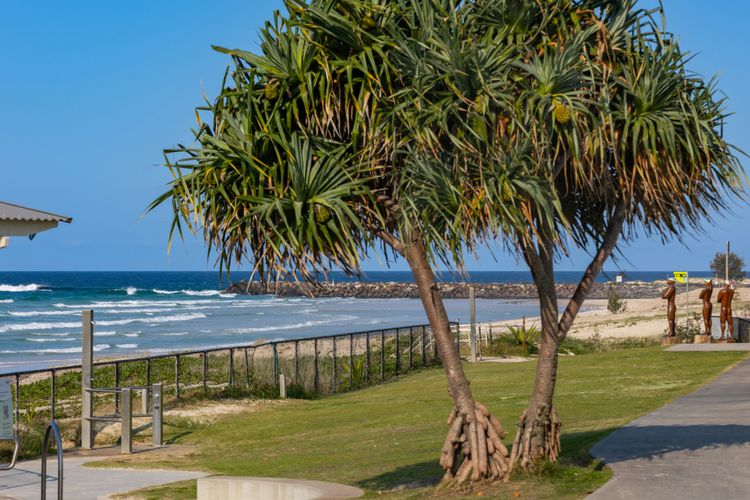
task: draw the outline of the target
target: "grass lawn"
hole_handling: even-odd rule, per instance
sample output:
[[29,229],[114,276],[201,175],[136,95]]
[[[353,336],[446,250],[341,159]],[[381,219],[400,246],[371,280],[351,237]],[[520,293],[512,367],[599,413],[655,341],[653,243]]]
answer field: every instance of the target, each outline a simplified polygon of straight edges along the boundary
[[[258,411],[229,416],[209,425],[174,420],[166,430],[172,442],[185,446],[165,452],[143,453],[115,460],[117,464],[144,467],[165,467],[209,471],[217,474],[300,478],[339,482],[362,487],[368,495],[392,498],[419,498],[436,494],[434,484],[442,476],[437,460],[447,430],[446,421],[451,405],[442,369],[433,367],[380,386],[315,400],[294,400]],[[658,348],[641,348],[565,357],[560,360],[556,402],[563,425],[563,453],[559,464],[546,464],[536,474],[518,475],[505,485],[478,485],[469,489],[438,492],[458,496],[486,496],[496,498],[580,498],[608,480],[611,472],[593,462],[587,451],[590,446],[617,427],[699,387],[746,356],[743,352],[667,353]],[[515,364],[494,364],[465,365],[475,396],[494,412],[509,432],[506,441],[511,442],[515,423],[527,401],[534,375],[535,362]],[[140,491],[144,498],[162,499],[195,498],[195,481]]]

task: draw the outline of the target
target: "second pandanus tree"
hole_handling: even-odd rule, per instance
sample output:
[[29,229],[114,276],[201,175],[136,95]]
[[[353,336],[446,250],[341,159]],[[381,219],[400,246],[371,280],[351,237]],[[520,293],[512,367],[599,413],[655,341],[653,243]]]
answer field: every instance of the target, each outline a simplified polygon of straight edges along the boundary
[[[438,262],[461,268],[464,253],[492,234],[523,230],[555,208],[547,180],[527,171],[529,138],[504,139],[496,135],[482,97],[488,84],[499,90],[514,58],[508,56],[517,46],[513,23],[488,17],[485,2],[383,0],[379,1],[289,0],[286,13],[264,27],[260,53],[218,48],[234,58],[218,98],[198,110],[199,126],[195,133],[196,144],[167,150],[167,163],[174,175],[168,190],[152,204],[171,203],[174,215],[172,231],[180,233],[184,224],[204,237],[224,269],[247,261],[263,283],[283,279],[313,279],[334,267],[357,274],[364,254],[379,246],[387,258],[401,255],[410,265],[444,368],[453,405],[440,461],[448,479],[505,479],[510,471],[510,454],[503,441],[504,429],[488,409],[474,399],[451,333],[448,319],[436,282],[434,267]],[[503,186],[497,195],[485,183]],[[494,95],[495,102],[507,105],[505,97]]]
[[[543,459],[556,460],[560,451],[560,422],[553,404],[559,349],[602,268],[619,243],[643,234],[679,239],[685,230],[699,230],[701,224],[743,194],[744,175],[735,149],[723,139],[721,132],[725,117],[723,99],[717,97],[713,84],[688,71],[688,59],[677,43],[653,18],[656,11],[637,9],[633,0],[593,1],[537,3],[525,10],[526,26],[537,34],[524,59],[516,63],[516,111],[510,118],[531,138],[534,173],[546,179],[561,210],[552,212],[538,206],[530,206],[533,224],[525,231],[515,233],[516,247],[529,267],[539,295],[542,336],[533,391],[519,422],[511,459],[513,465],[527,470]],[[554,274],[556,257],[574,247],[591,252],[591,259],[574,293],[560,313]]]

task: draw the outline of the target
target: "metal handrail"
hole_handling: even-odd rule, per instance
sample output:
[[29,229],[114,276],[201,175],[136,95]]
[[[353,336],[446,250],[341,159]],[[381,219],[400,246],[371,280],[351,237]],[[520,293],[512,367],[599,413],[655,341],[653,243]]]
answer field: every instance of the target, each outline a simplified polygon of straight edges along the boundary
[[[14,468],[17,460],[20,443],[19,437],[15,436],[12,440],[14,443],[14,449],[10,464],[0,465],[0,471],[10,470]],[[5,439],[2,440],[5,441]]]
[[50,433],[54,434],[57,452],[58,470],[58,492],[57,496],[58,500],[63,500],[63,454],[61,436],[59,428],[54,418],[46,427],[44,437],[42,450],[41,477],[41,500],[46,500],[47,466],[47,457]]
[[[178,356],[184,356],[227,351],[231,349],[249,349],[291,343],[299,341],[327,340],[350,336],[359,336],[369,333],[373,334],[381,332],[388,332],[403,329],[424,327],[429,329],[429,324],[415,324],[370,330],[366,330],[337,334],[272,341],[260,343],[242,344],[233,344],[220,347],[214,347],[205,349],[187,350],[177,350],[167,353],[149,356],[126,357],[110,360],[93,362],[92,367],[110,366],[124,362],[128,363],[171,358]],[[71,364],[39,369],[0,373],[0,377],[24,376],[43,373],[49,373],[53,370],[63,371],[81,370],[82,364]],[[450,321],[449,326],[454,327],[459,325],[459,321]]]

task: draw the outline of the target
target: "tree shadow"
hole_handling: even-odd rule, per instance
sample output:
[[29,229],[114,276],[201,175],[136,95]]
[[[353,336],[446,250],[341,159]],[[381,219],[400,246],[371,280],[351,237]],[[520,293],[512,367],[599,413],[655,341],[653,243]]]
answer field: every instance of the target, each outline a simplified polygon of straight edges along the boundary
[[591,448],[591,453],[609,464],[632,460],[653,460],[673,452],[711,450],[750,445],[750,426],[729,424],[727,425],[660,425],[626,426],[614,431]]
[[390,491],[400,489],[408,489],[432,486],[437,485],[442,478],[443,472],[437,460],[430,460],[424,462],[406,465],[376,476],[358,481],[356,486],[366,489],[379,491],[384,490]]

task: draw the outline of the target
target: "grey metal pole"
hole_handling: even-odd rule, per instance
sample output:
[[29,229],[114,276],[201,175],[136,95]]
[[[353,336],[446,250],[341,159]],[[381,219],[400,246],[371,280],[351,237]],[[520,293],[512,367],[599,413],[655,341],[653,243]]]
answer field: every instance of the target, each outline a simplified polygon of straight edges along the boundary
[[725,265],[725,282],[729,282],[729,262],[730,246],[730,242],[728,239],[726,243]]
[[473,364],[477,362],[476,328],[476,310],[475,287],[471,286],[469,289],[470,315],[470,347],[471,351],[470,356],[470,360]]
[[686,328],[688,327],[690,319],[689,314],[689,273],[686,273]]
[[162,446],[163,442],[163,415],[162,392],[162,383],[153,384],[152,405],[152,442],[153,446]]
[[130,388],[123,388],[121,391],[121,443],[121,454],[128,454],[132,453],[132,396]]
[[81,445],[82,449],[93,449],[94,441],[94,429],[92,421],[90,419],[93,415],[93,403],[92,399],[93,395],[90,391],[92,384],[93,356],[93,326],[94,310],[85,310],[82,314],[82,407],[81,430],[82,428]]

